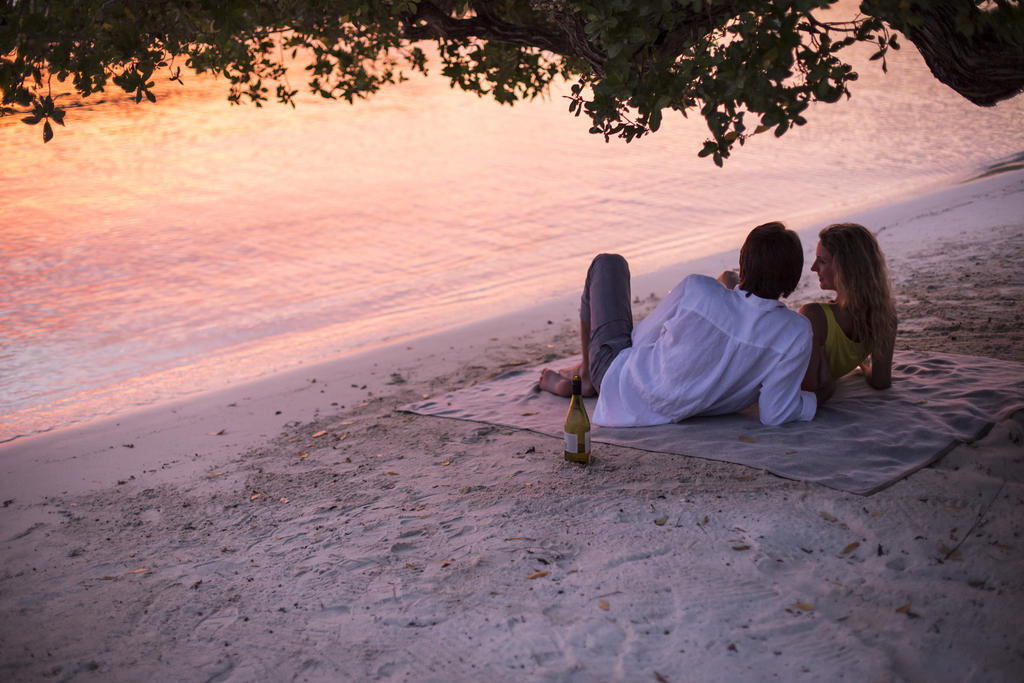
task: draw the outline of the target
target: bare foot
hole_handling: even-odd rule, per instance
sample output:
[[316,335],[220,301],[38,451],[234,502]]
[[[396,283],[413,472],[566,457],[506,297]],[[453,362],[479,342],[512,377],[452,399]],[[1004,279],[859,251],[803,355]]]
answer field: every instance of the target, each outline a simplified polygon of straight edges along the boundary
[[571,380],[563,376],[560,372],[546,368],[542,369],[539,385],[541,389],[562,397],[569,397],[572,393],[572,384]]
[[573,376],[578,375],[581,377],[581,392],[583,396],[588,397],[596,396],[597,392],[591,380],[589,373],[582,370],[582,363],[573,366],[560,369],[559,374],[571,381]]
[[572,376],[581,375],[581,391],[583,396],[590,397],[598,395],[592,383],[589,374],[581,371],[581,364],[580,364],[555,371],[543,368],[539,384],[541,389],[560,396],[571,397],[572,389]]

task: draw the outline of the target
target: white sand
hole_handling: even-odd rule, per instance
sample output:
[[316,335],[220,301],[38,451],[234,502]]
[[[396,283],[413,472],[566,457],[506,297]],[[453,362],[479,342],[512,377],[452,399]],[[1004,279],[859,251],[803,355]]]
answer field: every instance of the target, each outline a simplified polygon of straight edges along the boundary
[[[574,353],[576,294],[541,307],[185,402],[0,446],[0,615],[0,678],[7,680],[307,680],[368,679],[455,680],[1019,680],[1024,654],[1019,636],[1024,590],[1024,415],[997,424],[983,441],[958,447],[938,463],[869,498],[775,477],[736,465],[599,445],[595,464],[584,469],[563,462],[559,441],[531,433],[397,413],[397,405],[486,379],[506,367]],[[1013,171],[851,217],[877,230],[893,271],[901,314],[900,348],[986,355],[1024,362],[1021,304],[1024,287],[1024,172]],[[734,252],[635,280],[641,315],[687,271],[715,273],[736,263]],[[810,275],[790,303],[823,298]],[[804,246],[812,252],[817,226],[808,226]]]

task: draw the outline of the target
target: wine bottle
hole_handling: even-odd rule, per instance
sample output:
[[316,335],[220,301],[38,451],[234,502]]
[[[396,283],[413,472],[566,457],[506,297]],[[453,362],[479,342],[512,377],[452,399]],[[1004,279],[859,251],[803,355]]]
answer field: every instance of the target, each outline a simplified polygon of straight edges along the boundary
[[564,426],[565,460],[583,464],[589,464],[591,447],[590,440],[590,421],[583,403],[580,377],[577,375],[572,378],[572,396]]

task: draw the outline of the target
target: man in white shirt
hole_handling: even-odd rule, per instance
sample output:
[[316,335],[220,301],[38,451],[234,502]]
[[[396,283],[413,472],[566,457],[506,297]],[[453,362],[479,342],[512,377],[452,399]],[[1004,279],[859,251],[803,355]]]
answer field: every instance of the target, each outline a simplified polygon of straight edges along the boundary
[[809,321],[777,300],[790,294],[798,283],[803,265],[803,252],[798,236],[778,222],[757,226],[748,236],[740,252],[740,273],[724,272],[717,280],[701,275],[689,275],[634,329],[632,319],[628,265],[620,255],[600,254],[591,264],[581,300],[581,336],[583,359],[579,366],[559,371],[544,370],[539,387],[562,396],[570,394],[572,373],[581,375],[585,394],[599,396],[592,421],[603,426],[644,426],[677,422],[693,416],[734,413],[756,403],[762,424],[773,425],[814,418],[817,404],[815,394],[799,390],[809,362],[812,337]]

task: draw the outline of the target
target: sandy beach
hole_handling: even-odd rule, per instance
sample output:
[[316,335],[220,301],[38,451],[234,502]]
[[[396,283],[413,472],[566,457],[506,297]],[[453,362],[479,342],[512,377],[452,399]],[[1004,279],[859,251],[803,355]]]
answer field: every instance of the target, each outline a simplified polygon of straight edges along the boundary
[[[401,413],[406,403],[482,382],[508,368],[533,365],[577,352],[576,292],[533,308],[197,398],[0,446],[0,678],[12,681],[490,680],[625,681],[849,680],[1019,680],[1024,667],[1024,410],[1001,421],[980,441],[957,446],[937,463],[871,496],[857,496],[727,463],[598,444],[593,465],[583,468],[563,461],[560,440],[525,431]],[[1024,363],[1024,170],[1010,170],[834,220],[858,220],[876,232],[889,261],[901,319],[897,348],[984,356]],[[738,261],[736,250],[634,279],[635,312],[641,317],[688,272],[717,273]],[[788,305],[826,298],[809,271]],[[819,225],[799,226],[806,253],[812,254]]]

